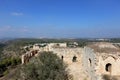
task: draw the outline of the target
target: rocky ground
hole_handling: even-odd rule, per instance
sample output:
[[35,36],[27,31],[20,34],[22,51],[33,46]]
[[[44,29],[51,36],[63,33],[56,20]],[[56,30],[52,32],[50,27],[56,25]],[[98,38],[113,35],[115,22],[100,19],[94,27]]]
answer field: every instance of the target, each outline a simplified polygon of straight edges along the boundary
[[73,80],[89,80],[82,67],[82,63],[80,62],[74,62],[70,64],[69,63],[68,67],[70,74],[73,75]]

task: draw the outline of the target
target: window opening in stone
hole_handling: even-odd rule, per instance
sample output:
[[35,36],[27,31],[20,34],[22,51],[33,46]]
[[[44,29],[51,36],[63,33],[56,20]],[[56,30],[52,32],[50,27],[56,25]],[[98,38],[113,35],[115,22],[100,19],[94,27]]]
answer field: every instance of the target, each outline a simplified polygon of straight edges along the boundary
[[63,54],[61,57],[62,61],[64,57],[63,58]]
[[56,44],[57,47],[61,46],[59,45],[61,44]]
[[92,66],[92,62],[90,58],[89,57],[88,64],[89,67]]
[[105,69],[107,72],[111,72],[112,65],[113,64],[109,63],[107,64],[106,65]]
[[77,61],[77,57],[75,56],[74,55],[72,61],[75,62]]

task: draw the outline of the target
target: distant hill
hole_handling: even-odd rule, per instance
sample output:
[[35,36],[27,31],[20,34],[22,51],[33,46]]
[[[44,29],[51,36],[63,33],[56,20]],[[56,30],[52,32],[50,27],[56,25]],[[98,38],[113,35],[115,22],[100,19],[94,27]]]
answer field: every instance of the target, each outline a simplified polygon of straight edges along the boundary
[[0,43],[4,43],[10,40],[16,39],[14,38],[0,38]]

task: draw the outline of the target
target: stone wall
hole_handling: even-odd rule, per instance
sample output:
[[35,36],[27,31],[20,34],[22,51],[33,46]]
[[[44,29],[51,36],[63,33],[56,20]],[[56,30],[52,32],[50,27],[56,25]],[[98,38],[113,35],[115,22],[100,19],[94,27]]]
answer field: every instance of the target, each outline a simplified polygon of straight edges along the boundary
[[69,64],[70,64],[74,61],[72,61],[74,56],[78,57],[76,59],[76,61],[80,62],[81,60],[82,48],[55,48],[51,51],[54,51],[52,52],[56,54],[61,58],[63,56],[64,63],[65,62]]
[[119,70],[120,64],[120,57],[116,54],[102,53],[98,53],[96,52],[95,54],[94,50],[88,47],[85,47],[83,53],[82,57],[83,59],[82,58],[83,62],[83,66],[84,70],[88,75],[91,79],[92,80],[102,80],[102,75],[107,75],[116,76],[120,76],[120,68]]
[[[37,55],[41,52],[45,51],[48,52],[49,51],[55,53],[53,54],[57,54],[61,59],[63,55],[63,59],[65,63],[66,62],[68,64],[72,63],[73,57],[76,56],[76,61],[81,61],[81,58],[82,48],[72,48],[64,47],[58,48],[54,48],[50,46],[47,46],[43,47],[38,48],[40,49],[36,48],[30,49],[32,50],[22,55],[22,61],[23,65],[26,61],[27,59],[27,61],[33,56],[35,56],[30,54],[33,54],[32,51],[38,50],[38,53],[34,54]],[[30,55],[32,56],[29,56]]]
[[[73,63],[73,57],[76,56],[76,60],[78,63],[79,61],[81,65],[82,63],[82,67],[84,71],[88,76],[90,80],[102,80],[102,77],[101,76],[105,74],[110,75],[110,74],[114,76],[119,75],[120,75],[120,68],[119,70],[120,64],[120,59],[119,55],[120,53],[113,54],[109,53],[105,53],[95,52],[94,49],[93,49],[89,47],[79,48],[80,47],[76,48],[70,48],[66,47],[66,43],[60,45],[63,47],[54,47],[54,43],[50,44],[44,47],[39,47],[39,48],[35,46],[35,48],[31,49],[31,51],[26,53],[23,55],[22,56],[22,62],[24,63],[28,62],[31,57],[36,55],[40,53],[40,52],[47,51],[52,51],[53,53],[58,55],[65,63],[69,64],[69,65]],[[110,72],[108,68],[106,68],[107,63],[108,64],[111,65],[110,70]],[[33,52],[36,50],[38,50],[38,52]]]
[[[115,76],[120,75],[120,68],[119,70],[120,66],[120,58],[119,57],[115,57],[112,53],[111,55],[109,54],[106,59],[102,59],[104,58],[101,56],[99,56],[99,66],[98,73],[101,74],[105,74]],[[107,64],[111,64],[111,71],[107,71],[108,66],[107,65]]]
[[100,76],[96,74],[97,66],[97,62],[98,60],[96,55],[93,50],[94,49],[88,48],[90,47],[85,47],[83,53],[83,57],[82,58],[83,62],[83,66],[84,70],[91,80],[101,80],[101,77]]

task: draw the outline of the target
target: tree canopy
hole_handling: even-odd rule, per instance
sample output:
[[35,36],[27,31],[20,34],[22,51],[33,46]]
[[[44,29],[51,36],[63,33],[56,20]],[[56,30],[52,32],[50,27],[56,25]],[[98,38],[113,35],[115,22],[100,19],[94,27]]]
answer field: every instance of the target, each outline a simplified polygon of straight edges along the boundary
[[18,76],[16,76],[16,79],[19,80],[69,80],[69,78],[70,78],[66,69],[67,66],[63,63],[62,59],[60,59],[57,55],[52,53],[53,52],[44,52],[39,54],[41,55],[36,58],[33,58],[29,63],[21,67],[18,72]]

